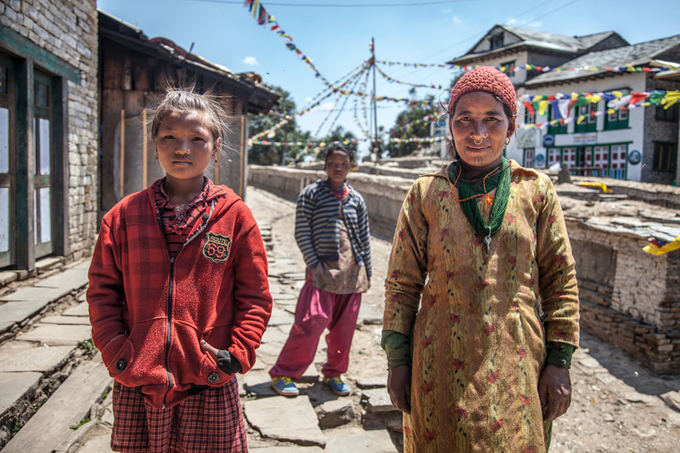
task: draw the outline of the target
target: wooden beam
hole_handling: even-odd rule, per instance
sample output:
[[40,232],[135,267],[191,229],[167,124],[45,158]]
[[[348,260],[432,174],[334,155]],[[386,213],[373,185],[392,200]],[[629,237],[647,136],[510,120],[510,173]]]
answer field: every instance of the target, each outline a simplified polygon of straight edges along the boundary
[[35,270],[34,194],[34,185],[35,165],[33,124],[34,118],[33,106],[34,102],[34,81],[33,60],[27,59],[15,61],[16,87],[16,112],[15,116],[16,148],[16,177],[15,181],[16,243],[16,268],[31,271]]
[[145,188],[147,187],[148,175],[148,171],[147,152],[148,154],[147,145],[147,112],[145,108],[142,108],[142,140],[143,162],[143,177],[142,175],[143,182],[142,187]]
[[119,190],[119,195],[121,199],[125,196],[124,190],[125,158],[125,109],[121,109],[120,126],[120,149]]
[[239,163],[240,169],[239,192],[239,197],[240,195],[243,199],[245,194],[245,189],[244,178],[246,161],[244,157],[245,155],[245,143],[246,139],[245,122],[245,113],[242,113],[241,116],[240,144],[240,159]]

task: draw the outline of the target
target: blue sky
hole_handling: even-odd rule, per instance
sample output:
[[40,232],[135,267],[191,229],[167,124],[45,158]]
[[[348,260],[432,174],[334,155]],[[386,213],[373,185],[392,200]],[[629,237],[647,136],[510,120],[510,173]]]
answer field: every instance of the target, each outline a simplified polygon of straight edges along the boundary
[[[613,30],[633,44],[680,33],[677,20],[680,15],[680,2],[676,0],[641,1],[637,0],[455,0],[451,1],[371,0],[262,0],[263,5],[328,80],[335,81],[369,57],[369,41],[375,37],[377,60],[428,63],[440,63],[464,53],[496,23],[568,35],[580,35]],[[265,82],[287,89],[300,109],[325,87],[311,69],[283,45],[286,41],[266,27],[258,26],[241,1],[215,0],[97,0],[98,8],[140,28],[149,37],[166,37],[188,50],[194,42],[193,52],[237,72],[255,71],[261,74]],[[384,71],[393,78],[415,83],[448,85],[452,75],[447,69],[391,67],[383,67]],[[321,107],[299,119],[300,127],[315,133],[332,108],[337,112],[343,99],[328,98]],[[379,103],[378,123],[388,129],[393,125],[397,113],[404,107],[400,104]],[[377,93],[384,96],[407,97],[409,87],[388,82],[377,75]],[[353,99],[350,99],[336,123],[360,136],[360,131],[353,119]],[[382,4],[420,3],[416,6],[364,7],[327,7],[333,5]],[[418,89],[417,98],[431,93],[442,97],[437,90]],[[334,113],[319,134],[324,135],[336,114]],[[287,5],[314,4],[326,7]]]

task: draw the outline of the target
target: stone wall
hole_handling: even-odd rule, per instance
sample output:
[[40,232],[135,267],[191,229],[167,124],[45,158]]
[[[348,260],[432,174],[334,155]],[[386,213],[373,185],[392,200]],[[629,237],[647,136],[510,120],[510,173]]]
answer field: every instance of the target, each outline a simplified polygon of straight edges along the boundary
[[[642,249],[647,243],[646,239],[630,234],[613,232],[595,228],[575,219],[567,218],[567,225],[577,266],[581,305],[581,328],[618,347],[654,371],[661,373],[680,374],[680,257],[677,253],[655,256],[644,253]],[[391,240],[402,202],[411,183],[410,179],[351,173],[347,181],[364,196],[369,210],[372,232]],[[249,171],[249,184],[272,192],[291,200],[295,199],[304,186],[323,176],[323,172],[276,167],[250,166]]]
[[567,219],[567,225],[577,265],[581,307],[581,325],[583,329],[606,341],[615,345],[653,370],[660,373],[680,373],[680,295],[680,258],[675,254],[656,256],[643,253],[642,248],[648,243],[645,239],[631,234],[607,232],[590,227],[578,221]]
[[74,67],[79,73],[80,83],[67,82],[68,95],[66,108],[68,128],[65,132],[68,154],[68,206],[66,211],[68,244],[65,253],[67,260],[78,259],[91,253],[97,230],[97,210],[98,136],[97,29],[96,0],[3,0],[0,4],[0,23],[56,57]]
[[[348,183],[363,195],[369,212],[371,233],[391,241],[393,236],[397,218],[407,191],[412,183],[408,180],[386,176],[372,175],[358,173],[350,173]],[[284,167],[275,167],[250,165],[248,172],[248,184],[270,191],[289,200],[295,200],[305,186],[325,176],[324,171],[316,171],[302,170]]]

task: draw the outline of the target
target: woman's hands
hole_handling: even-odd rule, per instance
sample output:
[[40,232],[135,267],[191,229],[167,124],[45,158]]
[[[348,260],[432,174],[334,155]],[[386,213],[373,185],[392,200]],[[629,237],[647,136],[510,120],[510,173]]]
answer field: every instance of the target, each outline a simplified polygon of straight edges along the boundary
[[393,405],[398,409],[406,413],[410,413],[411,409],[411,368],[407,365],[401,365],[389,370],[387,387]]
[[550,364],[546,364],[542,371],[539,381],[538,387],[538,391],[541,404],[544,422],[549,422],[564,414],[570,405],[571,399],[571,384],[570,380],[569,369],[565,368],[561,368]]

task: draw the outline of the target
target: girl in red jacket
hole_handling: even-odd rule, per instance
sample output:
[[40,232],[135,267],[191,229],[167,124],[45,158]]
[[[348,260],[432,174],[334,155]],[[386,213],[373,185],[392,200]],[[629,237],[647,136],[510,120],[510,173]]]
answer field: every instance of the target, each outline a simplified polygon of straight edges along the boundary
[[113,398],[114,421],[111,449],[123,452],[155,452],[178,451],[247,452],[246,435],[234,373],[248,371],[255,362],[255,352],[270,316],[272,301],[268,286],[266,256],[259,229],[249,209],[230,188],[213,184],[204,174],[213,159],[217,161],[226,124],[224,111],[215,99],[186,90],[170,90],[156,110],[151,126],[157,159],[167,175],[142,191],[125,197],[104,216],[89,273],[88,301],[94,341],[114,381]]

